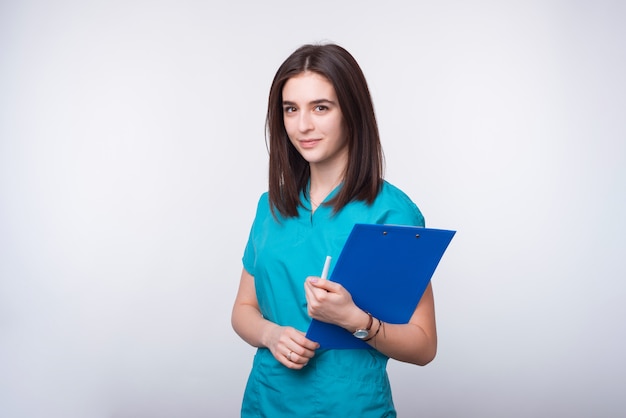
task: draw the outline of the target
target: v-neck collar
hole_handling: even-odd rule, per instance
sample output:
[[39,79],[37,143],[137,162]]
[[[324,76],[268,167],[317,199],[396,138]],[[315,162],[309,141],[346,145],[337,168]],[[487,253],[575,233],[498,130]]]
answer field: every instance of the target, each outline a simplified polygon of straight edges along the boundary
[[334,197],[338,192],[343,185],[343,181],[333,188],[320,204],[313,212],[312,207],[312,203],[310,197],[310,178],[305,189],[305,190],[301,192],[300,197],[300,202],[303,208],[309,214],[309,218],[312,223],[313,219],[320,210],[325,211],[332,211],[332,207],[325,205],[326,202]]

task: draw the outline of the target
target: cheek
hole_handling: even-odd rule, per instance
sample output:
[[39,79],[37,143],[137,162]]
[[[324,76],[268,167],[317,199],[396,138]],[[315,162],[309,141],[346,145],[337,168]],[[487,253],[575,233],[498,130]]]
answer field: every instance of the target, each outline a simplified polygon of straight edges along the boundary
[[331,135],[338,138],[341,138],[345,136],[345,130],[343,127],[342,121],[339,119],[333,119],[329,120],[325,120],[322,126],[319,128],[324,131],[327,135]]

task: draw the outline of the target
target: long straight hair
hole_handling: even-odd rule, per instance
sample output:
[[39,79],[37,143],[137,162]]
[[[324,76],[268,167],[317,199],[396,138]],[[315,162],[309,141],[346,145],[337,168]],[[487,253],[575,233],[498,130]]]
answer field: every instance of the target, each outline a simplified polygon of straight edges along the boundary
[[276,217],[276,210],[284,217],[296,217],[300,204],[300,193],[305,191],[310,178],[310,168],[308,163],[299,153],[290,141],[284,125],[283,104],[282,92],[285,84],[290,78],[307,71],[314,72],[326,78],[334,87],[347,130],[348,160],[343,185],[337,195],[328,202],[335,214],[352,201],[357,200],[372,203],[380,191],[383,181],[384,159],[372,99],[362,70],[351,54],[343,48],[334,44],[304,45],[292,53],[279,68],[273,80],[269,95],[266,122],[266,144],[269,137],[269,199],[272,212]]

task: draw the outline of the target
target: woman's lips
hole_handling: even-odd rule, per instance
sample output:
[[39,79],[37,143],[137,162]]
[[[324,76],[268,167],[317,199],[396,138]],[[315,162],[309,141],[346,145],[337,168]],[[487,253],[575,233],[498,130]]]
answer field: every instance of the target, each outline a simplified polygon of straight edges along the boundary
[[301,147],[307,149],[315,147],[317,144],[317,143],[321,141],[320,139],[301,139],[303,140],[299,140]]

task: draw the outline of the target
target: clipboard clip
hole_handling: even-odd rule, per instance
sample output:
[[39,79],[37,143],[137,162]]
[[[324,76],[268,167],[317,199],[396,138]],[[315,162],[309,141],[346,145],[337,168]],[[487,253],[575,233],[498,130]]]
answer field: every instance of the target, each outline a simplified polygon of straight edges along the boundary
[[[383,235],[387,235],[387,231],[383,231],[382,233]],[[420,238],[420,234],[416,234],[415,237],[416,238]]]

